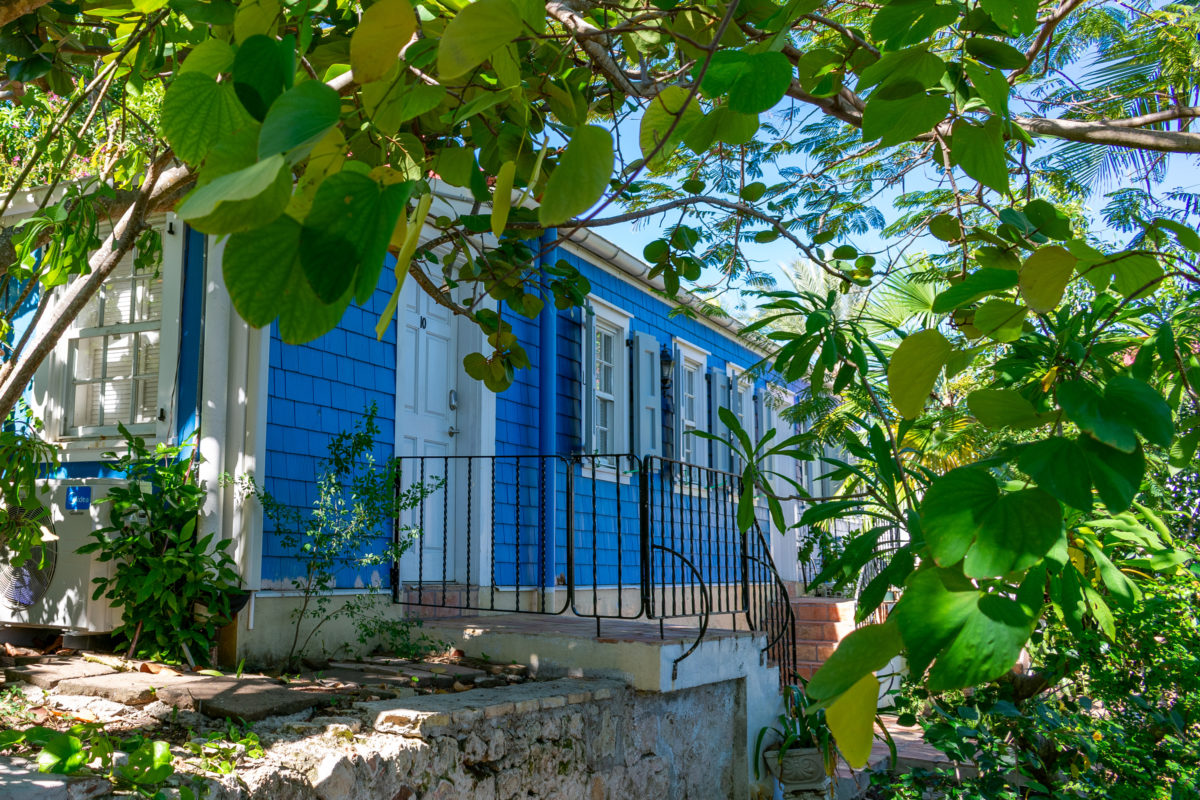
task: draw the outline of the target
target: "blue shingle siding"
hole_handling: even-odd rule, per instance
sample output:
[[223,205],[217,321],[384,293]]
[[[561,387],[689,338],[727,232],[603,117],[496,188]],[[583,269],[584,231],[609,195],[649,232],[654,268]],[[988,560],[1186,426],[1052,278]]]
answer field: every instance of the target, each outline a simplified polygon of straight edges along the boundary
[[[395,281],[391,269],[385,269],[378,288],[365,308],[351,305],[336,328],[317,340],[303,345],[287,345],[280,340],[277,326],[272,327],[267,417],[267,450],[263,481],[266,491],[276,499],[303,512],[310,508],[316,496],[316,474],[332,435],[350,429],[373,401],[377,407],[376,423],[379,429],[376,458],[382,460],[395,454],[395,373],[397,360],[395,324],[389,326],[382,340],[376,340],[375,324],[388,303]],[[265,587],[288,588],[290,578],[301,574],[301,562],[280,546],[279,539],[267,519],[263,545],[262,579]],[[370,579],[369,573],[340,572],[337,585],[345,588]],[[379,575],[387,582],[386,569]]]
[[[594,480],[577,470],[575,482],[574,567],[576,585],[637,585],[640,560],[638,518],[639,480],[636,474],[621,482]],[[723,333],[684,315],[670,316],[673,306],[607,271],[560,249],[553,258],[567,260],[591,282],[592,295],[632,314],[630,333],[648,332],[662,345],[670,345],[676,336],[709,352],[708,366],[722,368],[728,364],[747,369],[762,358],[739,342],[733,333]],[[496,408],[496,452],[502,456],[537,452],[540,418],[537,406],[541,361],[538,349],[538,320],[529,321],[509,313],[508,318],[535,368],[519,373],[513,386],[498,396]],[[556,318],[558,340],[556,440],[559,456],[578,452],[582,439],[581,421],[584,377],[581,364],[582,315],[561,311]],[[506,521],[496,530],[498,547],[494,563],[497,583],[505,585],[536,580],[536,554],[530,555],[522,547],[519,568],[516,556],[518,539],[514,499],[501,499],[498,494],[496,517]],[[564,575],[567,569],[567,543],[562,524],[554,527],[554,573]],[[526,522],[538,513],[534,506],[522,506],[522,527],[528,538],[535,535]],[[565,520],[565,474],[559,481],[557,507],[560,520]],[[701,572],[708,573],[711,568],[700,564]]]

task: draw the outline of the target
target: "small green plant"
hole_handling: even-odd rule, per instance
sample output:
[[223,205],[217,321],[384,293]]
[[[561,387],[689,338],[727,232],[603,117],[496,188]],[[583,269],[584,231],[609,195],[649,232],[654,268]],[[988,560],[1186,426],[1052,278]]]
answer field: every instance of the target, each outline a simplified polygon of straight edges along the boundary
[[398,619],[389,614],[390,605],[380,592],[381,585],[370,581],[362,592],[339,604],[332,601],[338,573],[392,565],[411,547],[419,532],[416,528],[405,529],[396,541],[388,541],[385,532],[403,511],[416,507],[427,494],[442,486],[443,478],[397,491],[400,463],[397,458],[376,458],[377,409],[373,403],[350,430],[333,435],[316,479],[317,497],[310,508],[302,509],[281,503],[246,475],[237,480],[244,494],[257,497],[283,548],[294,553],[303,566],[303,573],[291,579],[292,587],[301,594],[301,606],[292,612],[293,638],[282,668],[295,671],[318,631],[335,618],[351,619],[361,646],[382,638],[384,648],[410,658],[428,651],[435,644],[425,636],[413,636],[419,620]]
[[831,776],[836,769],[837,751],[822,708],[811,709],[813,702],[806,693],[807,682],[802,677],[796,676],[799,683],[785,686],[783,691],[784,711],[778,716],[776,725],[762,727],[757,736],[754,755],[755,777],[759,778],[759,767],[763,753],[763,745],[768,734],[773,734],[778,743],[778,748],[773,756],[781,762],[791,748],[812,748],[819,751],[827,774]]
[[207,661],[220,628],[230,620],[230,597],[239,591],[235,565],[227,551],[231,540],[214,540],[214,535],[199,536],[196,529],[206,490],[195,480],[199,457],[184,458],[184,447],[159,443],[153,450],[121,426],[127,449],[125,456],[105,453],[113,468],[125,474],[129,484],[112,488],[105,501],[111,504],[111,526],[92,532],[93,542],[78,549],[82,553],[95,553],[99,562],[115,562],[113,576],[96,578],[95,599],[103,596],[121,608],[122,622],[113,634],[129,644],[129,653],[176,663]]
[[266,754],[256,734],[231,723],[225,730],[212,732],[202,739],[193,739],[184,746],[195,758],[188,762],[204,771],[220,774],[231,774],[236,770],[239,760],[243,757],[255,759],[261,758]]
[[21,402],[18,414],[14,414],[8,425],[0,426],[0,545],[6,561],[14,568],[18,568],[31,558],[36,558],[41,566],[43,557],[40,547],[43,528],[49,520],[49,512],[39,499],[37,480],[58,465],[58,453],[54,447],[41,438],[41,422],[32,416],[25,405]]
[[[101,724],[93,722],[80,722],[62,732],[39,726],[19,730],[0,730],[0,750],[18,748],[36,761],[39,772],[69,775],[96,775],[107,779],[120,791],[144,798],[161,798],[162,794],[158,790],[175,772],[169,743],[141,736],[119,739],[108,735]],[[195,796],[190,787],[180,786],[180,800],[194,800]]]

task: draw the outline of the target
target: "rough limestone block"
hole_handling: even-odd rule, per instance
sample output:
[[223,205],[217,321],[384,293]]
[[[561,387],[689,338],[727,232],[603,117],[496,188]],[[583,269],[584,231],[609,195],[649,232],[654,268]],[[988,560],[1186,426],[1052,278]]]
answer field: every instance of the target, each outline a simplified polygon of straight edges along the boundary
[[60,681],[56,688],[56,692],[69,695],[82,695],[98,697],[117,703],[137,706],[144,705],[156,699],[157,693],[169,687],[182,687],[198,682],[196,678],[153,674],[138,672],[113,672],[89,677],[71,678]]
[[113,674],[114,670],[106,666],[76,658],[54,658],[27,665],[11,667],[5,670],[5,679],[11,682],[22,681],[43,689],[55,688],[62,680]]
[[249,721],[257,721],[268,717],[290,715],[310,708],[327,706],[335,699],[335,695],[289,689],[268,679],[238,679],[230,677],[205,677],[200,680],[191,680],[183,684],[169,685],[158,691],[158,699],[177,708],[197,711],[211,718],[239,718]]
[[0,797],[16,800],[87,800],[107,795],[112,787],[109,781],[99,778],[75,778],[39,773],[32,761],[0,757]]

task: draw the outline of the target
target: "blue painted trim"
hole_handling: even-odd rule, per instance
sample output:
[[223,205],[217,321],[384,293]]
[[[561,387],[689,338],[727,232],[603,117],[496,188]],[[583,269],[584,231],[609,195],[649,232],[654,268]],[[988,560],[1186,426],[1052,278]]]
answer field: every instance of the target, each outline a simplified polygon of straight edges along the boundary
[[207,261],[207,239],[205,235],[189,227],[185,227],[180,334],[178,356],[176,426],[177,441],[183,442],[200,428],[199,388],[203,329],[203,293]]
[[[556,229],[550,228],[544,231],[539,241],[539,266],[546,303],[539,318],[539,403],[542,423],[539,427],[539,452],[544,458],[556,454],[558,411],[558,312],[553,302],[547,268],[554,263]],[[552,465],[546,465],[545,518],[557,534],[557,469]],[[544,551],[540,585],[544,587],[554,585],[556,546],[546,546]]]

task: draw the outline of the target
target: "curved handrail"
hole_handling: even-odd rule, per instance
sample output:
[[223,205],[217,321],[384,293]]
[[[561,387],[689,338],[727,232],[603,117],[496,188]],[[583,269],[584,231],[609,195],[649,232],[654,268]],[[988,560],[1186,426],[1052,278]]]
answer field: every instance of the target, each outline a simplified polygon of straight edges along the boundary
[[651,548],[673,555],[696,576],[700,590],[702,611],[699,616],[700,620],[698,635],[691,647],[673,661],[672,670],[672,680],[677,679],[678,665],[698,648],[707,631],[710,614],[711,605],[707,586],[703,580],[703,576],[699,569],[686,557],[676,550],[663,545],[655,544]]

